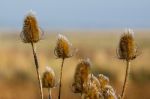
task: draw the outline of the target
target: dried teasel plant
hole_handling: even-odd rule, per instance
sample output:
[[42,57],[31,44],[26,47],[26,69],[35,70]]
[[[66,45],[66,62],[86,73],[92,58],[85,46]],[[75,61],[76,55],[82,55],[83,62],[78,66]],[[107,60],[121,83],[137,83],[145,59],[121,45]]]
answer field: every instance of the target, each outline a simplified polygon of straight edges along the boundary
[[134,34],[133,30],[129,29],[128,30],[124,32],[124,35],[123,33],[120,39],[119,45],[117,51],[118,58],[121,59],[126,60],[127,65],[126,66],[126,71],[125,78],[122,91],[121,96],[122,99],[124,98],[126,86],[129,73],[130,69],[130,61],[136,58],[137,57],[139,52],[138,53],[138,49],[134,38]]
[[31,9],[27,14],[24,19],[22,31],[20,35],[23,42],[26,43],[36,43],[37,42],[42,38],[43,32],[39,26],[35,15],[35,11],[34,13]]
[[20,36],[21,38],[24,43],[30,43],[32,47],[32,50],[34,58],[36,68],[36,72],[38,77],[39,86],[40,90],[41,99],[43,99],[43,94],[42,87],[41,78],[39,72],[39,66],[37,57],[35,49],[35,47],[34,43],[36,43],[41,39],[42,33],[41,29],[39,28],[37,20],[35,16],[35,14],[32,10],[30,11],[29,11],[27,15],[25,17],[23,25],[22,31]]
[[97,88],[98,88],[101,93],[101,90],[102,92],[100,83],[97,77],[92,74],[89,74],[88,79],[89,87],[91,83],[92,84],[95,84]]
[[61,58],[62,60],[61,69],[60,73],[60,77],[59,92],[58,99],[60,99],[61,95],[61,91],[62,81],[62,74],[64,62],[65,59],[68,58],[72,57],[73,55],[72,45],[66,37],[60,34],[59,33],[57,43],[55,49],[54,50],[54,54],[55,54],[57,58]]
[[88,86],[88,90],[82,94],[82,99],[104,99],[104,98],[98,88],[96,84],[92,83],[90,84],[92,85]]
[[99,74],[97,77],[97,78],[99,81],[102,92],[104,90],[106,85],[109,85],[109,78],[106,76],[102,74]]
[[116,94],[116,93],[112,87],[109,83],[109,78],[103,75],[104,74],[99,74],[96,78],[92,73],[92,77],[91,79],[91,75],[90,73],[88,83],[89,83],[91,84],[87,84],[86,89],[83,93],[82,95],[82,99],[119,99],[117,95]]
[[104,99],[119,99],[117,95],[116,94],[116,93],[112,87],[113,86],[107,85],[106,86],[105,84],[103,93]]
[[94,76],[91,71],[91,61],[90,63],[89,59],[82,59],[77,65],[74,76],[74,81],[72,85],[73,91],[75,93],[81,93],[81,98],[84,99],[120,99],[116,94],[116,93],[112,87],[109,83],[109,78],[106,76],[102,74],[97,75],[99,76]]
[[101,93],[104,98],[105,99],[119,99],[117,95],[116,94],[116,93],[113,88],[110,84],[109,82],[109,78],[106,76],[102,74],[99,74],[97,77],[97,78],[99,81],[101,87],[100,90],[101,88]]
[[60,34],[58,34],[58,37],[56,46],[54,50],[54,53],[57,58],[65,59],[68,58],[72,57],[74,53],[73,54],[72,45],[69,41],[64,35]]
[[85,87],[84,90],[84,91],[81,97],[83,98],[81,99],[104,99],[104,98],[102,94],[102,89],[101,91],[99,80],[97,79],[98,78],[93,75],[93,74],[89,74],[87,83],[89,83],[85,86],[83,87]]
[[91,64],[89,59],[84,59],[80,60],[80,61],[77,65],[74,76],[74,81],[72,85],[73,91],[75,93],[81,93],[81,96],[82,94],[85,90],[88,83],[89,75],[91,72],[90,67],[91,69]]
[[47,88],[48,89],[49,97],[48,99],[52,99],[51,92],[51,88],[54,88],[56,85],[56,79],[55,74],[52,68],[47,66],[45,72],[43,73],[42,80],[42,84],[43,88]]

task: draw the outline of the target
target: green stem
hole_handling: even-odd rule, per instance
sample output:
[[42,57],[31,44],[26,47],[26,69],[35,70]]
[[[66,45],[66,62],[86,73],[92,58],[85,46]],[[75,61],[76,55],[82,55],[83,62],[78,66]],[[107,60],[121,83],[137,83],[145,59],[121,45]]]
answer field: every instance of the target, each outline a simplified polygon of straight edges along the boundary
[[42,86],[41,78],[39,72],[39,66],[37,57],[35,49],[34,43],[31,43],[32,47],[32,50],[34,58],[36,69],[36,71],[38,78],[39,87],[40,91],[40,95],[41,99],[43,99],[43,95]]
[[127,63],[126,66],[127,64],[126,68],[126,72],[123,86],[121,97],[121,99],[124,99],[125,92],[128,78],[130,70],[130,61],[128,60],[125,62]]
[[62,83],[62,73],[64,61],[64,57],[62,60],[61,70],[60,77],[60,78],[59,91],[58,99],[60,99],[61,95],[61,91]]

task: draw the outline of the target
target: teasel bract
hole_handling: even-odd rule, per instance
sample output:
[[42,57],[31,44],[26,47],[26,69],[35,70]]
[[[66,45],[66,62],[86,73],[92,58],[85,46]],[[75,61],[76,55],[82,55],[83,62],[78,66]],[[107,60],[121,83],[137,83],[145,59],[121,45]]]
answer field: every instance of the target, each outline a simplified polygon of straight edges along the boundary
[[85,87],[84,90],[83,94],[82,95],[82,99],[104,99],[100,85],[99,80],[97,79],[98,78],[93,75],[93,74],[89,74],[88,79],[88,84],[85,86],[83,87]]
[[101,89],[101,85],[97,77],[91,73],[90,75],[89,73],[88,79],[89,87],[91,84],[95,84],[99,91],[99,92],[103,91]]
[[73,56],[72,47],[72,45],[66,37],[60,34],[59,33],[56,46],[54,50],[54,54],[55,54],[57,58],[61,58],[62,60],[61,69],[60,73],[60,77],[59,92],[58,99],[60,99],[61,95],[61,91],[62,81],[62,73],[63,69],[64,61],[66,58],[69,58]]
[[[116,94],[116,93],[113,88],[109,83],[109,78],[106,76],[102,74],[99,74],[96,78],[93,74],[92,79],[93,79],[89,87],[89,89],[84,92],[82,96],[83,99],[119,99],[117,95]],[[91,81],[90,79],[89,81]]]
[[74,81],[72,85],[73,91],[75,93],[81,93],[82,96],[82,93],[86,90],[88,86],[88,81],[90,73],[91,75],[91,71],[90,67],[91,69],[91,64],[89,59],[84,59],[80,60],[80,61],[77,65],[74,76]]
[[55,74],[52,68],[47,66],[45,72],[43,73],[42,80],[42,84],[43,88],[47,88],[48,89],[49,97],[48,99],[52,99],[51,92],[51,88],[54,88],[56,85],[56,79]]
[[109,84],[109,78],[106,76],[102,74],[99,74],[97,78],[99,81],[102,92],[107,84],[108,86]]
[[41,29],[39,28],[37,20],[34,12],[32,10],[30,11],[29,11],[27,15],[26,15],[24,20],[23,25],[22,31],[20,35],[23,42],[26,43],[30,43],[32,47],[32,50],[34,58],[36,68],[36,72],[38,77],[39,86],[40,90],[41,99],[43,99],[43,94],[42,87],[41,78],[39,72],[39,66],[37,57],[35,49],[35,47],[34,43],[36,43],[41,39],[42,33]]
[[112,87],[113,86],[107,85],[105,85],[104,88],[103,93],[104,99],[119,99],[116,94],[116,93]]
[[124,32],[124,35],[123,33],[120,39],[119,45],[117,49],[117,54],[119,59],[127,60],[126,61],[127,65],[126,67],[126,71],[125,78],[122,91],[121,96],[122,99],[124,98],[126,86],[129,73],[130,69],[130,61],[134,59],[138,56],[138,51],[136,43],[134,38],[134,34],[133,30],[129,29],[128,30]]
[[81,99],[104,99],[103,95],[102,94],[99,90],[96,84],[92,83],[91,84],[86,92],[83,93],[81,97],[83,98]]

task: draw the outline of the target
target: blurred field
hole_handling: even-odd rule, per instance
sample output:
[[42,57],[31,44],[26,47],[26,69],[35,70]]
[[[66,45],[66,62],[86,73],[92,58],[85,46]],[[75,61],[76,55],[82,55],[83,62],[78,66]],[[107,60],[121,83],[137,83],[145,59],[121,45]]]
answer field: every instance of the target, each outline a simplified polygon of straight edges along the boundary
[[[125,61],[119,60],[116,54],[116,50],[118,43],[122,30],[110,30],[106,31],[105,30],[97,31],[66,31],[62,34],[66,35],[75,48],[79,49],[78,50],[77,54],[73,57],[65,61],[63,72],[63,86],[62,99],[80,99],[80,95],[72,93],[71,89],[71,85],[73,80],[73,76],[76,65],[80,58],[84,58],[89,57],[92,62],[92,70],[94,74],[102,73],[108,76],[117,93],[121,93],[125,70]],[[31,48],[30,44],[25,44],[21,42],[20,35],[18,31],[14,31],[9,33],[2,32],[0,36],[0,99],[39,99],[39,93],[37,80]],[[149,30],[135,30],[135,37],[139,47],[141,53],[136,59],[132,61],[131,66],[131,71],[129,83],[127,87],[127,99],[150,99],[150,60],[149,62],[150,56],[150,35]],[[56,59],[53,52],[57,38],[57,32],[48,32],[46,31],[44,36],[42,40],[37,44],[38,59],[39,59],[41,74],[45,70],[45,66],[51,66],[55,71],[57,78],[59,77],[59,72],[61,63],[61,59]],[[57,99],[58,90],[56,87],[52,92],[53,99]],[[47,91],[45,88],[44,91],[45,99],[47,99]]]

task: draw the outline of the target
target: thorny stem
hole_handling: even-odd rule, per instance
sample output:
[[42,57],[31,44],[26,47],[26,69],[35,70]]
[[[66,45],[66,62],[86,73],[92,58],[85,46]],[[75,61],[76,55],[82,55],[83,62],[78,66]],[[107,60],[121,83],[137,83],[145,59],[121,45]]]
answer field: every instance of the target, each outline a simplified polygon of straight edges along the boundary
[[32,50],[34,58],[36,68],[36,72],[38,77],[39,87],[40,91],[40,95],[41,99],[43,99],[43,95],[42,86],[41,78],[39,72],[39,66],[37,57],[34,44],[32,43],[31,42],[32,48]]
[[64,61],[64,57],[62,60],[61,69],[60,78],[59,91],[58,99],[60,99],[61,93],[62,80],[62,73]]
[[52,99],[51,93],[51,89],[49,87],[48,89],[48,99]]
[[124,82],[122,91],[121,95],[121,99],[124,99],[125,92],[128,78],[130,70],[130,61],[128,60],[125,62],[127,63],[126,66],[127,64],[126,68],[126,72]]

